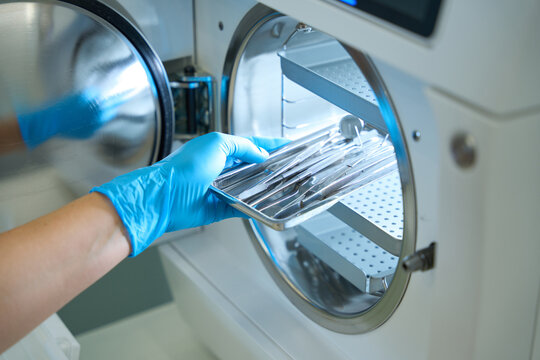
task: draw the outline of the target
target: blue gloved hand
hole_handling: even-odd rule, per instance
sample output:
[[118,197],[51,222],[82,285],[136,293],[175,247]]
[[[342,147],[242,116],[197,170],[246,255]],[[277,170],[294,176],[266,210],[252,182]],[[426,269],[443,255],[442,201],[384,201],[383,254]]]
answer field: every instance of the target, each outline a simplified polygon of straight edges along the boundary
[[114,96],[106,98],[101,98],[96,90],[88,89],[79,93],[69,95],[52,104],[49,104],[39,109],[17,115],[20,130],[23,140],[28,148],[32,149],[54,136],[76,139],[85,139],[90,137],[102,126],[116,116],[116,110],[122,102],[122,96]]
[[110,182],[91,190],[105,194],[112,202],[124,224],[130,238],[132,251],[129,256],[136,256],[165,232],[174,231],[209,224],[223,219],[243,215],[218,198],[208,188],[224,168],[232,164],[235,158],[246,162],[263,162],[268,156],[266,149],[273,150],[288,141],[284,139],[256,138],[245,138],[218,133],[210,133],[190,141],[168,157],[151,166],[139,169],[116,178]]

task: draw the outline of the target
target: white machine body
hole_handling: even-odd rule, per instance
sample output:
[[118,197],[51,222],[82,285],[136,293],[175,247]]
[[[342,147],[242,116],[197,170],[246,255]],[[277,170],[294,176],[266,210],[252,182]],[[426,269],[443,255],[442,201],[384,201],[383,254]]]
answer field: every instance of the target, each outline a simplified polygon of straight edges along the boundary
[[[436,262],[433,270],[413,274],[401,303],[393,315],[379,328],[363,334],[347,335],[328,330],[314,323],[292,305],[273,282],[258,258],[241,221],[232,220],[209,226],[202,232],[161,247],[165,267],[180,310],[209,347],[223,359],[524,359],[540,359],[540,334],[538,313],[540,285],[540,238],[535,228],[540,212],[540,164],[537,145],[540,134],[540,47],[540,2],[531,0],[517,2],[491,1],[443,1],[434,34],[426,39],[370,16],[321,0],[263,0],[265,5],[316,28],[367,54],[372,58],[388,89],[400,120],[412,164],[417,213],[417,250],[437,242]],[[250,0],[197,0],[193,5],[193,33],[146,33],[151,43],[171,43],[184,37],[194,42],[194,59],[197,64],[220,81],[227,51],[234,32],[242,18],[256,3]],[[455,159],[451,144],[457,134],[465,134],[471,141],[476,158],[471,167],[463,168]],[[416,130],[422,135],[417,142],[411,136]],[[167,13],[167,4],[160,2],[160,11]]]

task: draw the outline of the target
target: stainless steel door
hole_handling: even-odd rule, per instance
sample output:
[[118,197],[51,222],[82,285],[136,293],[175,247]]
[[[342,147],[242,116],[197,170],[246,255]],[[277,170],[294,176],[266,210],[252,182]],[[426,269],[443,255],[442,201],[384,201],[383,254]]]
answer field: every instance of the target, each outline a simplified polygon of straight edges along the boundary
[[56,1],[0,2],[0,113],[0,231],[18,225],[55,208],[98,185],[128,171],[148,165],[167,155],[171,149],[173,112],[172,100],[166,74],[159,58],[134,25],[118,12],[99,2],[74,1]]

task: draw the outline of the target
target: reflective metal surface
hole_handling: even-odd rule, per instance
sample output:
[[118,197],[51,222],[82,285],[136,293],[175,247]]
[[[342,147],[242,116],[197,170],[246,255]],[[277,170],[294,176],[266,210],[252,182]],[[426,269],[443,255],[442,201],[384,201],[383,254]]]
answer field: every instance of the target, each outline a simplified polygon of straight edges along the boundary
[[[284,294],[305,314],[319,324],[332,330],[345,333],[359,333],[369,331],[379,326],[388,319],[398,306],[408,284],[409,276],[400,266],[393,266],[414,250],[416,235],[416,211],[414,189],[408,155],[398,118],[382,81],[371,61],[363,53],[346,49],[356,71],[361,70],[373,92],[375,98],[372,102],[379,105],[379,116],[383,119],[396,153],[399,168],[400,198],[395,200],[403,203],[403,209],[397,216],[403,220],[390,252],[397,255],[391,266],[395,272],[383,278],[381,290],[372,294],[362,291],[349,280],[356,273],[352,266],[358,261],[361,265],[363,260],[344,257],[337,258],[341,246],[354,257],[354,250],[338,242],[338,236],[357,230],[362,235],[361,229],[349,226],[345,220],[339,218],[339,212],[324,213],[310,220],[325,225],[331,216],[343,230],[336,232],[334,240],[331,232],[326,232],[328,244],[335,241],[337,246],[333,255],[327,250],[319,252],[323,243],[314,238],[312,243],[302,240],[302,230],[293,228],[278,232],[257,222],[246,221],[246,226],[266,267]],[[257,5],[246,15],[232,38],[224,69],[224,76],[229,82],[228,100],[222,112],[222,124],[236,134],[245,135],[287,136],[294,139],[327,124],[329,119],[344,115],[345,111],[308,92],[283,75],[277,54],[290,34],[294,32],[298,21],[277,13],[261,5]],[[297,34],[288,41],[287,49],[297,46],[309,47],[318,43],[327,36],[315,30],[306,34]],[[316,253],[329,256],[324,262]],[[371,120],[364,117],[367,124]],[[310,250],[304,245],[310,245]]]
[[85,193],[93,186],[103,183],[122,173],[150,164],[169,152],[171,138],[172,102],[166,76],[160,61],[141,35],[124,17],[99,2],[69,1],[0,2],[0,124],[0,231],[11,227],[57,207],[74,196]]
[[175,121],[174,138],[182,141],[186,141],[197,136],[208,133],[215,123],[214,114],[214,80],[212,76],[197,69],[192,65],[185,65],[181,71],[173,72],[169,74],[170,84],[172,90],[175,107]]
[[[259,164],[246,164],[223,173],[213,182],[211,189],[221,198],[237,209],[247,214],[252,218],[277,230],[293,227],[326,210],[366,185],[376,181],[397,170],[393,145],[374,129],[358,131],[358,137],[347,139],[336,124],[328,128],[294,141],[271,153],[267,161]],[[340,121],[340,128],[344,122]]]

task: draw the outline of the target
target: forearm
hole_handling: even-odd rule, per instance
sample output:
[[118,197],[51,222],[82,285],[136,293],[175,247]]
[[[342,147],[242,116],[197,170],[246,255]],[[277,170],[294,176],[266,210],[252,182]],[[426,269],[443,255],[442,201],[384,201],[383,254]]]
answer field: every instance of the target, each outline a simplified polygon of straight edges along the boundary
[[54,212],[8,232],[0,235],[0,353],[15,342],[78,294],[110,270],[129,254],[130,248],[123,226],[114,208],[107,198],[100,194],[95,193],[85,196]]
[[25,147],[19,127],[19,125],[15,116],[10,116],[8,117],[0,118],[0,154],[1,154],[24,148]]

